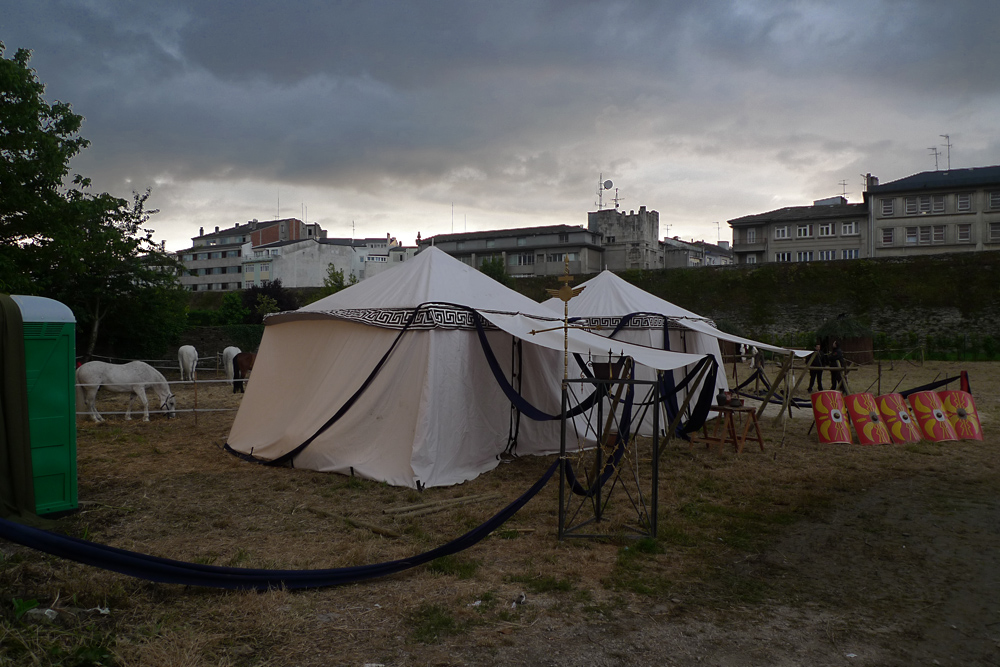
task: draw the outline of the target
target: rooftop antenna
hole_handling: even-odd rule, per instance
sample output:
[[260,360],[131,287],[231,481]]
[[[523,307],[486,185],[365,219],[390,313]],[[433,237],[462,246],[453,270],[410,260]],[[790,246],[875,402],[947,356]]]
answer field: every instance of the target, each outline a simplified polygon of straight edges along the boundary
[[950,141],[950,135],[944,134],[939,136],[946,139],[945,145],[947,148],[947,158],[948,170],[950,171],[951,166],[950,163],[950,149],[952,145]]
[[277,210],[276,215],[276,220],[280,219],[280,189],[276,189]]
[[930,147],[928,149],[934,157],[935,161],[935,170],[936,172],[939,168],[938,158],[941,152],[935,147]]
[[838,184],[842,186],[842,195],[845,200],[847,199],[848,192],[846,191],[847,181],[843,180],[838,183]]
[[610,180],[603,180],[603,174],[599,174],[599,180],[597,193],[599,198],[597,203],[598,205],[598,210],[603,210],[603,190],[610,190],[613,186],[613,182]]
[[[615,195],[613,199],[616,211],[618,209],[620,201],[624,198],[619,197],[618,190],[618,188],[615,188]],[[605,183],[609,184],[612,182],[608,181]]]
[[720,222],[716,221],[715,224],[717,228],[717,246],[721,239],[721,233]]
[[451,232],[454,233],[454,205],[452,201],[451,208]]

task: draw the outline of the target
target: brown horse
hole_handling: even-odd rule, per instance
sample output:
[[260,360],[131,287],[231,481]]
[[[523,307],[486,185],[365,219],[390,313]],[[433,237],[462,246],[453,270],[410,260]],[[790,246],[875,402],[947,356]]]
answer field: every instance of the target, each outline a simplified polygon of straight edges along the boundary
[[241,352],[233,357],[233,393],[245,393],[245,382],[244,378],[248,378],[256,359],[256,353],[251,353]]

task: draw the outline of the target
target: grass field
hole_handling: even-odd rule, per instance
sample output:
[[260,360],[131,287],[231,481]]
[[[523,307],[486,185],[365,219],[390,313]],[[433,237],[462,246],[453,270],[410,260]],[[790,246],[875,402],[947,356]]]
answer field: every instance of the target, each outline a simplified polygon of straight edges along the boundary
[[[241,593],[150,583],[58,559],[8,543],[0,543],[0,665],[154,665],[687,664],[844,664],[848,652],[852,664],[959,664],[981,664],[1000,641],[1000,584],[996,580],[1000,524],[996,423],[1000,369],[986,362],[896,362],[882,367],[881,390],[910,387],[968,370],[986,438],[974,441],[869,447],[820,445],[805,410],[777,423],[772,407],[762,420],[766,448],[720,453],[674,440],[666,447],[661,466],[658,538],[557,541],[558,487],[555,479],[504,527],[468,551],[380,580],[320,590]],[[337,475],[247,464],[221,451],[235,412],[213,412],[145,423],[112,416],[103,424],[78,421],[79,512],[59,520],[57,530],[116,547],[197,563],[256,568],[326,568],[382,562],[426,551],[475,527],[530,486],[554,460],[550,457],[521,457],[461,486],[415,491]],[[239,400],[224,383],[198,387],[199,407],[235,407]],[[387,509],[454,498],[469,501],[421,516],[386,513]],[[850,374],[855,391],[877,382],[875,366]],[[190,384],[178,390],[180,408],[194,405]],[[938,634],[949,625],[965,628],[964,633]]]

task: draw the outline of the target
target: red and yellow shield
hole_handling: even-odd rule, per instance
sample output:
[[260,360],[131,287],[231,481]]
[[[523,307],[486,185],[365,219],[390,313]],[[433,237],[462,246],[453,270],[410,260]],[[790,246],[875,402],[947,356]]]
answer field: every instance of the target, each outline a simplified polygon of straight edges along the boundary
[[911,416],[903,398],[898,392],[879,396],[876,401],[880,414],[894,443],[920,442],[921,438],[920,432]]
[[880,415],[873,395],[869,393],[849,394],[845,400],[847,410],[861,445],[890,444],[891,438],[888,430]]
[[909,401],[923,437],[934,442],[951,441],[957,440],[958,438],[944,410],[941,400],[934,391],[923,391],[909,395]]
[[844,410],[843,395],[838,391],[818,391],[811,395],[814,417],[820,442],[828,444],[833,443],[851,444],[852,440],[849,426]]
[[937,392],[948,420],[954,429],[958,438],[963,440],[970,439],[982,441],[983,437],[977,411],[972,396],[964,391],[953,390]]

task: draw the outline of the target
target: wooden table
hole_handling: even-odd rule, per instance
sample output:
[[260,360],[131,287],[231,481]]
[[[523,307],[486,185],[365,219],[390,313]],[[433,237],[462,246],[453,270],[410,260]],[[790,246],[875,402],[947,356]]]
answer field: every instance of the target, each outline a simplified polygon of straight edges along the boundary
[[[735,407],[714,405],[711,409],[719,413],[719,417],[715,419],[711,435],[708,432],[708,421],[703,428],[703,435],[693,437],[691,442],[705,442],[708,448],[718,444],[720,455],[727,444],[732,444],[737,453],[742,452],[748,437],[757,441],[761,450],[764,451],[764,444],[755,408],[748,406]],[[755,431],[749,432],[752,426]]]

